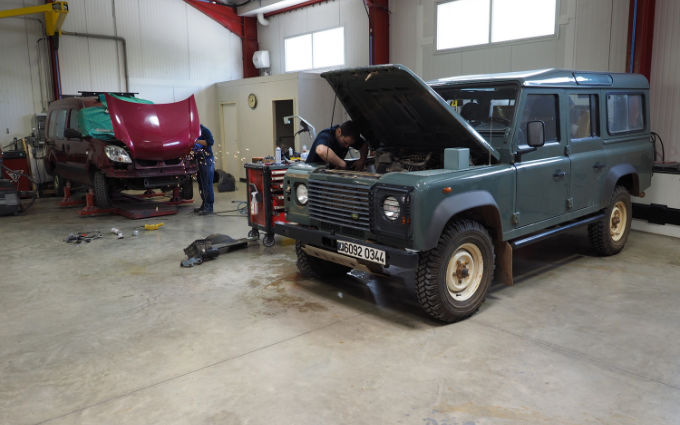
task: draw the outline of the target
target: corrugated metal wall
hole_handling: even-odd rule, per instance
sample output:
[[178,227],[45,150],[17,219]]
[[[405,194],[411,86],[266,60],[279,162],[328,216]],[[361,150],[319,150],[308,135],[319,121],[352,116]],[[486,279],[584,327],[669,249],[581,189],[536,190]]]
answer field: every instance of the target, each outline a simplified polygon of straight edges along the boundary
[[[100,34],[123,37],[126,41],[130,91],[139,92],[140,96],[159,102],[167,102],[179,100],[215,82],[241,78],[242,72],[240,39],[235,35],[181,0],[69,0],[70,12],[64,27],[64,31]],[[64,36],[60,52],[63,93],[75,93],[79,90],[101,90],[120,91],[125,90],[122,44],[113,40],[105,40],[68,36]]]
[[[47,59],[44,41],[39,41],[43,35],[42,25],[37,19],[38,14],[28,18],[12,18],[0,19],[0,145],[6,145],[15,137],[21,137],[29,135],[32,127],[32,120],[34,113],[42,110],[51,89],[49,82],[49,63]],[[43,3],[38,0],[5,0],[0,3],[0,8],[4,10],[37,5]],[[39,75],[41,70],[47,79]]]
[[650,109],[652,129],[660,134],[665,144],[666,156],[666,161],[680,161],[680,47],[680,2],[676,0],[656,0],[652,61],[650,80],[650,101],[651,105]]

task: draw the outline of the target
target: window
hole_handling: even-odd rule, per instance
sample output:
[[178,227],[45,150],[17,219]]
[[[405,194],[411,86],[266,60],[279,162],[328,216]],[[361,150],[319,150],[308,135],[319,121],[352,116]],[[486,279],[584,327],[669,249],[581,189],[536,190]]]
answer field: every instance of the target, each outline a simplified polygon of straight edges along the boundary
[[344,65],[344,27],[340,27],[332,29],[306,34],[285,39],[284,43],[285,59],[285,71],[287,72],[311,69],[325,68],[333,66]]
[[569,95],[570,119],[570,139],[578,139],[599,136],[599,131],[598,96],[589,94],[574,94]]
[[70,109],[69,119],[69,123],[68,128],[74,129],[75,130],[79,130],[79,126],[78,119],[79,111],[76,109],[72,109],[71,111]]
[[611,94],[607,96],[607,107],[608,129],[610,134],[630,132],[644,129],[644,120],[643,99],[641,94]]
[[48,136],[55,139],[64,139],[64,131],[66,123],[67,114],[67,110],[60,109],[51,112],[49,121]]
[[559,140],[557,96],[550,94],[540,94],[536,95],[528,95],[526,101],[523,117],[519,125],[517,140],[519,145],[527,145],[526,135],[528,123],[532,121],[541,121],[544,123],[545,139],[546,142]]
[[436,43],[437,50],[449,49],[551,35],[555,34],[556,12],[556,0],[454,0],[444,3],[438,4],[436,22],[437,26]]
[[490,143],[497,147],[504,143],[506,131],[513,121],[517,91],[516,86],[504,86],[471,86],[443,87],[435,89],[440,96]]

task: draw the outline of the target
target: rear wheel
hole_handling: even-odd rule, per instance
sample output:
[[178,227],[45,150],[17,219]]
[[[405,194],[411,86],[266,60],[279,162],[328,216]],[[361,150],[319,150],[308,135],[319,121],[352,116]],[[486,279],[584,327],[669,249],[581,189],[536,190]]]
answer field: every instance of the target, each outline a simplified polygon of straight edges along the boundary
[[436,247],[421,254],[416,277],[416,290],[418,301],[427,313],[434,318],[446,322],[454,322],[470,316],[480,307],[484,300],[492,279],[494,270],[494,250],[492,240],[488,232],[480,223],[470,220],[458,220],[449,224],[445,229]]
[[306,277],[322,278],[327,277],[340,276],[345,274],[351,270],[351,268],[346,266],[324,260],[307,254],[302,248],[303,244],[297,240],[296,244],[297,266],[301,274]]
[[106,178],[102,173],[97,171],[94,175],[94,195],[95,205],[100,208],[111,208],[111,189],[109,183]]
[[632,216],[632,209],[630,195],[626,188],[622,186],[616,186],[609,205],[605,211],[604,216],[601,220],[590,225],[588,229],[591,243],[596,252],[600,255],[607,256],[616,254],[622,250],[627,240],[630,229]]

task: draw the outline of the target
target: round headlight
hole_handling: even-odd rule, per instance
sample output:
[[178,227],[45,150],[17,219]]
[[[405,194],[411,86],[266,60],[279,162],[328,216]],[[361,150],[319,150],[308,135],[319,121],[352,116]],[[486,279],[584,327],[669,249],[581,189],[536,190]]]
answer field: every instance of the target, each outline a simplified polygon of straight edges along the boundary
[[383,210],[385,217],[389,220],[394,221],[399,217],[400,213],[400,203],[395,197],[391,196],[387,196],[383,202]]
[[304,205],[308,202],[308,190],[306,185],[304,184],[298,184],[296,187],[296,197],[299,204]]

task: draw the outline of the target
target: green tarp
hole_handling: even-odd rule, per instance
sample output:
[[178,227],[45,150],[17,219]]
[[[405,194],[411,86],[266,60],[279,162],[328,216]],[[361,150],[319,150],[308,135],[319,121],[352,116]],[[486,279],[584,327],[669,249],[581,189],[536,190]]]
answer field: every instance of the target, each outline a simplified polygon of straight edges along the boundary
[[[79,111],[78,120],[80,131],[82,135],[106,140],[115,139],[112,125],[110,117],[108,113],[105,97],[102,93],[99,97],[102,106],[84,108]],[[109,94],[115,98],[134,103],[153,104],[151,101],[132,97],[127,97]]]

